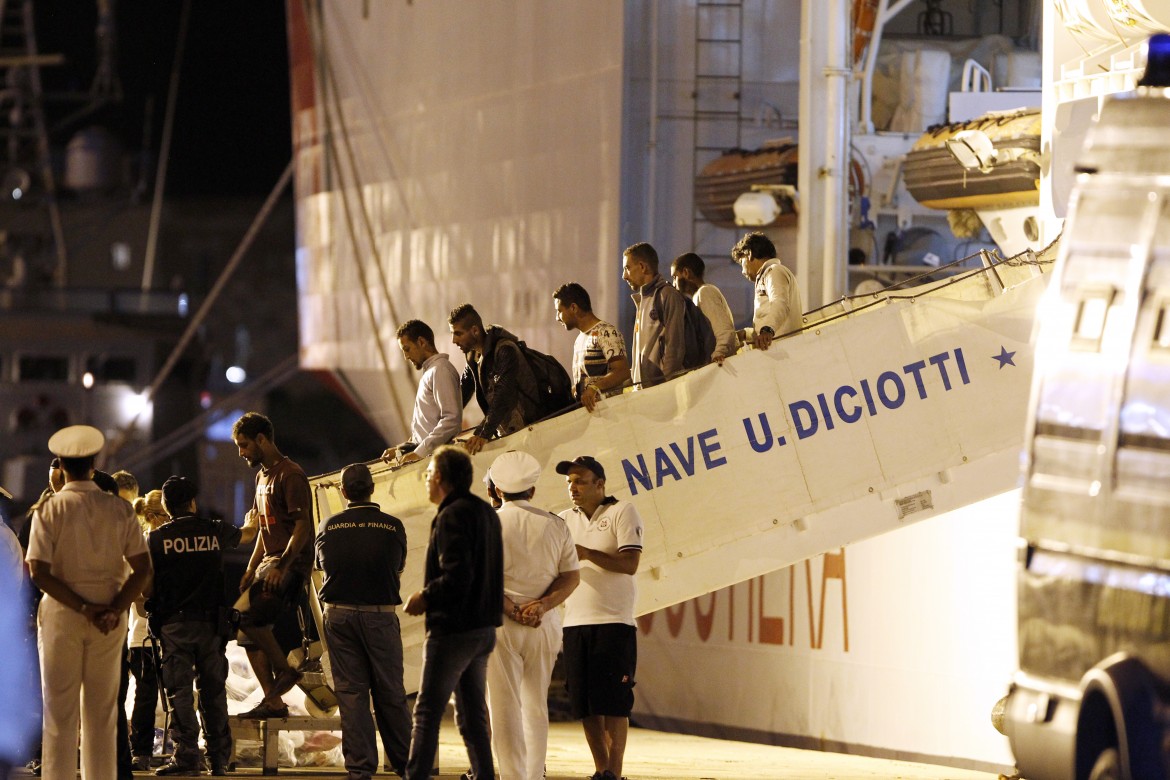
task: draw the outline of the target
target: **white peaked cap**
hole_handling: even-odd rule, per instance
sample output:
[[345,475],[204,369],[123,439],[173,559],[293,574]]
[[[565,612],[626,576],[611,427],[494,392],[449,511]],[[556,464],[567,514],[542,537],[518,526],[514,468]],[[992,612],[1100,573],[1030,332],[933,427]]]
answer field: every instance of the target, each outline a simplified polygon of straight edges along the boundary
[[48,448],[51,453],[59,457],[72,458],[81,458],[96,455],[104,446],[105,438],[99,429],[86,425],[73,425],[60,430],[51,436],[48,442]]
[[489,469],[488,475],[497,488],[504,493],[523,493],[535,486],[541,474],[541,465],[532,455],[522,451],[508,451],[496,458]]

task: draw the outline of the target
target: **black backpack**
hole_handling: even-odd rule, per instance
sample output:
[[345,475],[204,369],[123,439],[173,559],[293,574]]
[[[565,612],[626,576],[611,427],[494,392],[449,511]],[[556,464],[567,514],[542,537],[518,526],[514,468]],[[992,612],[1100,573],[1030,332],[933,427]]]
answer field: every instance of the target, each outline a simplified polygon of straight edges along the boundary
[[555,357],[530,348],[522,340],[516,340],[516,344],[531,370],[537,387],[537,399],[524,394],[538,408],[538,420],[554,416],[569,410],[575,403],[572,391],[572,383],[568,373]]
[[[685,317],[684,326],[685,349],[683,363],[684,368],[688,370],[702,367],[710,363],[716,344],[716,338],[709,320],[699,307],[694,302],[691,297],[679,292],[684,302]],[[661,317],[661,307],[656,299],[655,303]]]

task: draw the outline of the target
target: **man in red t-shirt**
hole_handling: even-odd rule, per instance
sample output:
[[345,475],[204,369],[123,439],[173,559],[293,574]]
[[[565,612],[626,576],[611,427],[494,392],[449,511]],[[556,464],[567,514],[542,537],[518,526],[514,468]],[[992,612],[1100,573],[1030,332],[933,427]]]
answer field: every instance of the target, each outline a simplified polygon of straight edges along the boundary
[[261,719],[288,717],[288,709],[280,697],[300,681],[301,674],[290,666],[272,630],[272,625],[281,614],[294,605],[312,566],[312,503],[311,490],[304,471],[280,452],[275,445],[272,422],[260,414],[248,411],[233,424],[233,439],[242,458],[258,470],[253,508],[249,512],[246,527],[255,527],[258,537],[246,571],[240,583],[241,596],[235,605],[241,614],[241,640],[265,696],[258,706],[240,717]]

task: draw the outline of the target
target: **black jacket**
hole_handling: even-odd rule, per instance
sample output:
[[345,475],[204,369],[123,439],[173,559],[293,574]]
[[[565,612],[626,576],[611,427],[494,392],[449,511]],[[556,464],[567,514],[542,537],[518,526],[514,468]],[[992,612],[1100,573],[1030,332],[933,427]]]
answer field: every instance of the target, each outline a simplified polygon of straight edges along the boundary
[[537,385],[530,366],[519,350],[516,336],[496,324],[485,329],[483,349],[478,362],[469,359],[461,378],[462,399],[465,406],[474,394],[485,418],[476,429],[476,435],[486,439],[507,435],[540,418]]
[[500,520],[488,503],[468,492],[450,494],[440,505],[432,524],[426,555],[424,596],[426,600],[426,627],[428,632],[449,634],[502,624],[503,598],[503,556]]

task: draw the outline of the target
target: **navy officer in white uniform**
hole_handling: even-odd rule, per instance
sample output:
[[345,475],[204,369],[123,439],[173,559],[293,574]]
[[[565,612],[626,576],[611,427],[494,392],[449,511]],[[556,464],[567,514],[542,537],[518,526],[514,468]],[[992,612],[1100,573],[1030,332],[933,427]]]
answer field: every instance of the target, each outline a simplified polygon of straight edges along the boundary
[[108,780],[117,776],[115,747],[120,667],[125,647],[127,611],[151,577],[150,557],[131,505],[118,496],[105,493],[92,481],[95,457],[105,444],[102,433],[89,425],[64,427],[49,439],[48,449],[59,458],[65,475],[65,485],[34,512],[26,557],[34,583],[45,593],[38,612],[38,636],[44,705],[42,777],[48,780],[74,780],[77,770],[79,721],[82,736],[81,777],[85,780]]
[[493,747],[500,764],[500,776],[506,780],[543,780],[548,736],[548,693],[553,667],[562,644],[560,606],[581,581],[575,544],[564,519],[531,504],[542,468],[533,455],[520,451],[508,451],[496,458],[488,471],[491,482],[504,504],[498,509],[504,552],[504,622],[497,630],[496,648],[488,660],[487,681]]

